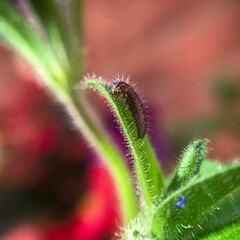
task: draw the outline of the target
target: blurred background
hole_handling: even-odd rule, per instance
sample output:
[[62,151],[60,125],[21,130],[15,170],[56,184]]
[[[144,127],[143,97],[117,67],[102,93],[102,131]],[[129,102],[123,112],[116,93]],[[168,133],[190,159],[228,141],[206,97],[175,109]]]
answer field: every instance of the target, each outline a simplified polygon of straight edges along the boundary
[[[240,2],[236,0],[182,1],[152,0],[126,1],[88,0],[85,4],[85,32],[87,73],[94,73],[110,81],[119,74],[130,77],[137,86],[149,106],[148,119],[149,135],[159,158],[167,174],[176,161],[183,147],[192,140],[199,137],[209,139],[209,158],[222,161],[232,161],[240,156]],[[74,128],[64,110],[41,85],[33,72],[20,57],[1,45],[0,50],[0,188],[0,240],[43,240],[112,239],[118,226],[118,208],[113,183],[101,160],[93,154],[79,134]],[[97,96],[91,94],[91,103],[98,108],[98,113],[109,128],[112,136],[119,137],[110,112]]]

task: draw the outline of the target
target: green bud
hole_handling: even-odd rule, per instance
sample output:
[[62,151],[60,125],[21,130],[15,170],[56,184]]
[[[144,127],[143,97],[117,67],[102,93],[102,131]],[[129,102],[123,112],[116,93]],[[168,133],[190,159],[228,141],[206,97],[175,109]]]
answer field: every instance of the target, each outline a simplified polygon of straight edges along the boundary
[[207,149],[206,145],[207,141],[205,140],[196,140],[188,146],[181,156],[178,166],[174,174],[170,183],[167,188],[167,192],[176,190],[177,189],[183,186],[189,182],[191,180],[199,173],[202,162],[205,158],[206,157]]

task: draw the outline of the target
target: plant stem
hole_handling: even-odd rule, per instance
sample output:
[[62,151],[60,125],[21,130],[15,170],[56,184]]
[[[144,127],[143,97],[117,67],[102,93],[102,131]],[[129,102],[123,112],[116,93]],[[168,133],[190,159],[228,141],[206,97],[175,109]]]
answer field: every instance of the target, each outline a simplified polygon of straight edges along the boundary
[[[55,42],[50,45],[45,43],[45,41],[27,25],[24,19],[12,6],[8,1],[0,1],[0,38],[4,40],[6,44],[17,50],[33,67],[39,75],[45,86],[52,91],[56,98],[65,106],[67,111],[72,117],[76,126],[83,135],[105,162],[114,180],[119,197],[121,210],[125,225],[136,215],[137,207],[130,175],[119,152],[109,140],[104,130],[96,122],[84,105],[82,101],[78,99],[79,93],[77,86],[78,85],[84,70],[84,56],[82,47],[83,43],[82,28],[83,9],[82,5],[83,1],[74,0],[74,6],[79,7],[75,12],[74,17],[76,28],[81,27],[76,34],[76,41],[74,35],[67,40],[68,34],[64,35],[63,40],[70,44],[66,44],[59,38],[53,40],[58,42]],[[45,0],[45,9],[40,3],[38,12],[44,21],[43,27],[46,33],[51,30],[51,22],[55,25],[55,30],[59,30],[58,36],[62,36],[62,29],[61,24],[58,24],[58,16],[52,16],[51,12],[51,4]],[[71,60],[70,69],[66,66],[62,64],[61,58],[55,54],[54,50],[58,44],[64,48],[66,48]],[[48,14],[44,13],[48,10]],[[57,7],[54,4],[53,8]],[[67,48],[68,45],[72,48]]]
[[135,121],[129,111],[126,111],[128,108],[125,101],[120,98],[115,100],[110,92],[108,86],[100,79],[94,77],[90,78],[86,80],[85,84],[94,90],[98,91],[107,101],[107,102],[114,113],[121,129],[125,137],[127,146],[132,157],[134,162],[134,169],[136,177],[136,182],[138,185],[139,193],[141,202],[145,205],[151,206],[156,204],[164,186],[164,180],[162,172],[152,148],[148,139],[146,136],[142,139],[138,139],[135,135],[133,130]]
[[89,143],[101,157],[105,163],[111,174],[115,183],[119,199],[121,211],[123,219],[123,223],[126,224],[130,222],[136,215],[137,211],[136,201],[133,187],[131,181],[131,177],[123,160],[119,152],[113,145],[106,136],[105,132],[94,124],[93,118],[91,118],[89,112],[86,111],[86,106],[83,106],[81,101],[79,101],[77,97],[73,97],[74,95],[72,93],[68,100],[64,102],[68,113],[72,116],[75,125],[80,131]]

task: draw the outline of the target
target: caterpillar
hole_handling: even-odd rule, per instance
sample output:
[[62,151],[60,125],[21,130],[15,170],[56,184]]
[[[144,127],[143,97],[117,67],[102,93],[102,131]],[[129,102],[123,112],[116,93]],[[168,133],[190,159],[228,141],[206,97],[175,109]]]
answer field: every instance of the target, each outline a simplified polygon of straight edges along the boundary
[[118,80],[114,80],[110,87],[110,89],[111,93],[114,99],[118,99],[120,96],[124,98],[131,112],[136,124],[137,128],[138,138],[141,139],[145,136],[147,127],[146,124],[146,119],[143,105],[139,97],[132,87],[127,83],[124,81]]

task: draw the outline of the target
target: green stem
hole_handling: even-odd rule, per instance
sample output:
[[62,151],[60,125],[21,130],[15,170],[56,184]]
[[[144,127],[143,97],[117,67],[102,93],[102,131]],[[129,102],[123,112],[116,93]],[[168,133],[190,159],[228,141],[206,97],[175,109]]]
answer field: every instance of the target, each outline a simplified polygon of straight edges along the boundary
[[137,210],[136,201],[130,175],[124,162],[119,152],[113,145],[106,136],[106,133],[102,131],[92,119],[89,113],[90,112],[86,112],[86,107],[82,105],[82,101],[78,101],[77,97],[70,97],[64,104],[67,110],[72,117],[74,122],[77,127],[81,132],[85,138],[102,158],[108,168],[109,169],[115,183],[119,198],[121,211],[123,218],[124,224],[128,223],[136,216]]
[[[130,175],[119,152],[109,140],[106,133],[96,122],[94,118],[86,110],[86,106],[78,99],[79,93],[75,85],[76,81],[82,73],[83,66],[77,67],[75,63],[71,69],[71,74],[68,73],[61,63],[59,56],[56,56],[50,47],[26,24],[24,20],[7,1],[0,1],[0,36],[8,45],[13,47],[27,59],[41,77],[42,82],[53,92],[56,97],[66,108],[69,114],[73,116],[75,124],[86,139],[100,155],[109,169],[114,180],[119,197],[121,210],[124,222],[126,224],[135,217],[137,209],[135,197]],[[50,32],[52,23],[57,25],[56,18],[52,20],[51,11],[45,16],[41,5],[37,5],[39,14],[43,17],[49,17],[50,19],[44,19],[45,25]],[[74,61],[79,58],[83,60],[83,54],[79,54]],[[75,56],[79,53],[77,50]],[[34,0],[35,4],[38,1]],[[45,1],[46,5],[49,2]],[[79,34],[78,38],[82,37]],[[58,37],[57,41],[61,40]],[[76,42],[81,42],[80,39]],[[77,69],[76,72],[73,68]]]
[[156,204],[160,196],[163,189],[164,183],[163,175],[160,167],[157,161],[148,139],[146,136],[142,139],[137,139],[136,136],[135,122],[132,116],[132,114],[127,111],[128,108],[125,102],[120,98],[115,100],[109,91],[109,87],[102,81],[93,77],[86,80],[86,85],[98,91],[107,101],[116,117],[120,127],[125,137],[126,143],[128,148],[134,161],[135,172],[137,179],[140,192],[140,196],[143,203],[149,206]]

